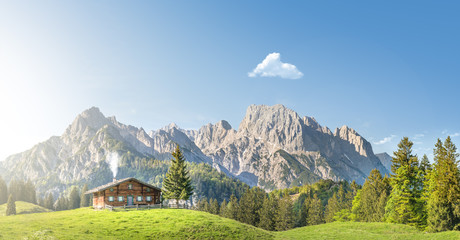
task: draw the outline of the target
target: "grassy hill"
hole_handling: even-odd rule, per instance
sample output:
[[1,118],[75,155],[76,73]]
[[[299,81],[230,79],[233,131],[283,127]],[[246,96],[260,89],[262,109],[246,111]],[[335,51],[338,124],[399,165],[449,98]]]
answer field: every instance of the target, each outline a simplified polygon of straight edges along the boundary
[[460,232],[425,233],[417,230],[416,228],[401,224],[381,223],[342,222],[335,222],[331,223],[293,229],[288,231],[274,233],[277,239],[313,239],[317,240],[326,239],[361,239],[365,240],[372,239],[395,239],[408,240],[412,239],[417,240],[431,239],[448,240],[456,240],[460,239]]
[[0,217],[0,239],[415,239],[419,240],[428,239],[460,239],[460,232],[450,232],[431,234],[422,233],[409,226],[383,223],[356,223],[350,222],[325,224],[300,228],[282,232],[270,232],[235,221],[203,212],[179,209],[161,209],[119,212],[95,211],[89,208],[75,210]]
[[[52,210],[47,209],[37,205],[30,203],[21,201],[17,201],[15,202],[16,206],[16,210],[17,214],[25,214],[34,213],[49,212]],[[0,205],[0,216],[5,216],[6,208],[7,204],[4,204]]]

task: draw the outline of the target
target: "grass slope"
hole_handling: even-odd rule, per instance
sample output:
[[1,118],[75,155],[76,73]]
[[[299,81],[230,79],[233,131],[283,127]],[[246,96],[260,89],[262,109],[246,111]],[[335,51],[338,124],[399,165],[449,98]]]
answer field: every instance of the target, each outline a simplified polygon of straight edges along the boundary
[[344,222],[335,222],[331,223],[293,229],[288,231],[280,232],[275,233],[277,239],[313,239],[317,240],[326,239],[361,239],[365,240],[372,239],[395,239],[408,240],[412,239],[421,240],[427,239],[452,240],[456,240],[460,239],[460,232],[456,232],[428,233],[420,232],[416,228],[409,226],[400,224],[382,223]]
[[0,239],[415,239],[419,240],[428,239],[460,239],[460,232],[447,232],[431,234],[420,232],[412,227],[397,224],[377,223],[339,222],[299,228],[282,232],[270,232],[242,223],[203,212],[180,209],[163,209],[113,212],[107,211],[95,211],[89,208],[75,210],[0,217]]
[[45,213],[0,217],[0,239],[22,239],[26,238],[33,239],[226,239],[230,238],[239,239],[273,239],[273,233],[242,223],[203,212],[180,209],[163,209],[113,212],[107,211],[95,211],[89,208],[84,208],[73,210]]
[[[15,202],[16,206],[16,210],[17,214],[25,214],[34,213],[49,212],[52,210],[47,209],[37,205],[30,203],[21,201],[17,201]],[[5,216],[7,204],[6,203],[1,205],[0,206],[0,216]]]

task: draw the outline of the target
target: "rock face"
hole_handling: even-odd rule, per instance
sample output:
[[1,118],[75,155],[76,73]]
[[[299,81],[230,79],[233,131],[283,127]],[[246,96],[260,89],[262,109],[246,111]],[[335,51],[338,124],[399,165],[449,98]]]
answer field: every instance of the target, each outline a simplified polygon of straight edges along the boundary
[[385,167],[387,170],[387,171],[391,173],[392,157],[385,152],[383,153],[376,154],[376,155]]
[[0,172],[6,179],[19,178],[37,181],[48,181],[46,187],[64,188],[76,183],[91,182],[93,186],[107,182],[112,176],[108,159],[109,154],[116,152],[123,156],[116,164],[121,165],[125,158],[143,157],[162,160],[171,158],[170,154],[178,143],[188,161],[208,163],[218,170],[238,178],[251,185],[260,186],[268,190],[313,182],[319,179],[352,180],[362,183],[372,169],[377,168],[383,173],[389,173],[373,152],[370,144],[354,130],[346,126],[336,129],[333,134],[327,127],[322,126],[313,118],[300,116],[295,112],[281,105],[269,106],[250,105],[237,131],[227,122],[223,120],[215,124],[208,124],[197,130],[184,130],[173,124],[147,134],[144,129],[120,123],[113,117],[106,117],[95,107],[87,110],[79,115],[61,136],[51,138],[22,153],[12,155],[0,164]]

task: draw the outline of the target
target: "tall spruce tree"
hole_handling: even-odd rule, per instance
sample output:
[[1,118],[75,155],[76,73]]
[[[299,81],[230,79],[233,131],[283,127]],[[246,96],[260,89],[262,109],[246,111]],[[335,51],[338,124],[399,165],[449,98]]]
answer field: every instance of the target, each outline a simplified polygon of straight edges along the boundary
[[373,169],[368,177],[365,182],[361,190],[360,189],[359,203],[355,202],[356,206],[354,209],[357,218],[356,219],[360,221],[371,222],[377,222],[382,221],[384,217],[385,209],[387,198],[390,192],[390,188],[388,180],[385,180],[377,169]]
[[427,222],[429,231],[460,230],[460,172],[457,159],[459,155],[456,150],[456,146],[452,143],[451,138],[447,137],[443,144],[439,138],[436,144],[434,151],[434,165],[427,177],[429,181],[427,195],[429,195],[427,207],[428,213]]
[[390,179],[392,189],[385,209],[386,215],[385,213],[386,221],[411,225],[419,227],[423,212],[419,202],[422,193],[421,184],[418,178],[419,165],[417,156],[412,154],[412,149],[413,143],[405,136],[398,145],[398,149],[394,152],[394,156],[392,160],[392,174]]
[[183,200],[187,201],[193,194],[193,188],[191,184],[191,179],[188,171],[186,168],[185,158],[182,153],[178,145],[177,145],[175,150],[172,154],[173,158],[172,163],[167,173],[163,183],[163,194],[164,198],[169,199],[174,199],[176,202],[176,206],[178,206],[179,200]]
[[308,212],[307,221],[308,225],[315,225],[319,224],[323,222],[323,206],[321,202],[321,199],[318,198],[317,194],[314,194],[314,196],[309,203],[309,208]]
[[0,205],[6,203],[8,199],[8,188],[4,180],[0,177]]
[[17,214],[16,213],[16,208],[15,201],[11,193],[8,199],[6,211],[6,216],[13,215]]
[[275,230],[276,224],[276,219],[278,208],[279,199],[278,198],[275,194],[271,194],[269,195],[264,197],[264,201],[263,202],[262,207],[259,211],[260,221],[258,225],[258,227],[271,231]]
[[325,220],[327,223],[335,221],[334,220],[335,213],[341,210],[340,207],[339,201],[337,195],[337,193],[334,193],[332,197],[328,200],[325,211]]
[[282,198],[279,201],[278,211],[276,213],[276,224],[275,229],[278,231],[282,231],[287,230],[292,228],[294,224],[293,213],[293,205],[292,200],[290,195],[286,192]]
[[69,197],[69,209],[75,209],[80,207],[80,194],[78,188],[74,186],[75,187],[72,187]]
[[90,200],[90,196],[84,193],[87,191],[88,191],[88,185],[86,184],[85,183],[81,191],[80,202],[80,207],[88,207],[89,205]]
[[235,195],[232,194],[223,214],[223,218],[224,217],[232,219],[237,220],[239,208],[238,200]]
[[44,202],[44,207],[51,210],[54,210],[54,197],[52,193],[49,193],[45,199]]

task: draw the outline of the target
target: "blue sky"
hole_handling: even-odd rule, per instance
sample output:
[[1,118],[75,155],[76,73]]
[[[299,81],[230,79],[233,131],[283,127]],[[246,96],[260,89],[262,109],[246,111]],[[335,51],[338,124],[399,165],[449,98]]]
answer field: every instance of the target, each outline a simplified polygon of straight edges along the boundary
[[[146,1],[126,2],[116,1],[0,1],[0,58],[1,142],[0,159],[17,152],[25,150],[53,135],[60,135],[77,114],[92,106],[98,106],[105,115],[115,115],[119,121],[149,130],[158,128],[173,122],[184,128],[198,128],[207,123],[226,119],[236,129],[250,104],[283,104],[304,116],[314,116],[321,124],[333,129],[345,125],[352,127],[373,144],[374,152],[393,152],[402,136],[409,136],[415,143],[415,153],[431,155],[436,138],[444,138],[450,133],[455,143],[460,143],[459,82],[460,57],[459,4],[455,1],[387,1],[383,2],[367,1],[167,1],[160,2]],[[279,53],[282,62],[293,64],[303,75],[295,80],[278,77],[247,76],[269,53]]]

